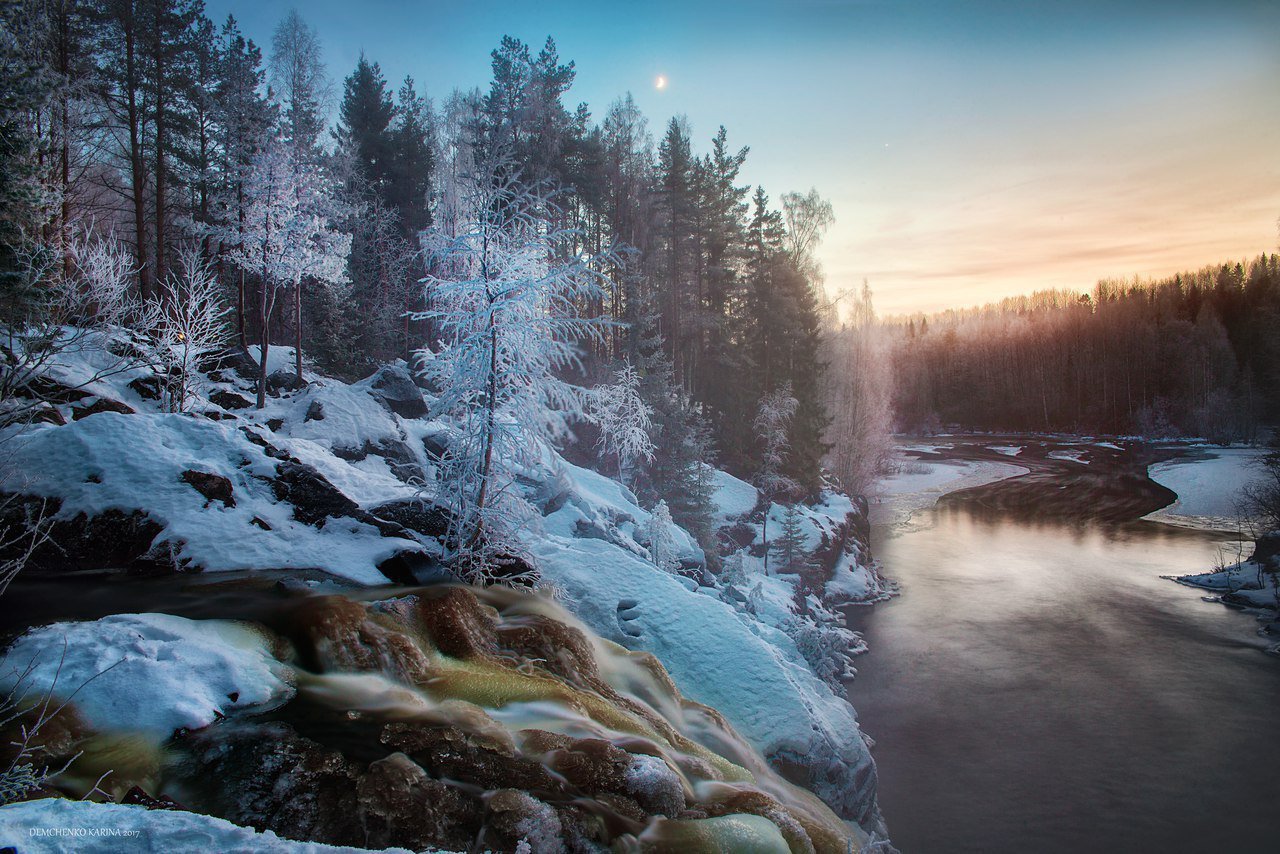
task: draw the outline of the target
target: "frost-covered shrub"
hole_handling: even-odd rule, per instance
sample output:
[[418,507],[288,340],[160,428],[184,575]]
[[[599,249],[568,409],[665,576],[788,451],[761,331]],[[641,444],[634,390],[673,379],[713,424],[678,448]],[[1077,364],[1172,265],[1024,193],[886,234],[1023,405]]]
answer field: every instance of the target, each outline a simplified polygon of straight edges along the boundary
[[817,621],[811,615],[796,615],[787,619],[781,627],[794,642],[814,673],[831,687],[840,696],[846,696],[844,680],[852,677],[852,656],[861,643],[861,637],[834,620]]

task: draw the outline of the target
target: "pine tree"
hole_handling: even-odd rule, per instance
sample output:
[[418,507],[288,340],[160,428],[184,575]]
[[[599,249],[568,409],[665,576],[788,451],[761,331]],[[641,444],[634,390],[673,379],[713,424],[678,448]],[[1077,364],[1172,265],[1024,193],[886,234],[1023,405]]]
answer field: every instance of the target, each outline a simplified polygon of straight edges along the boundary
[[334,134],[341,156],[347,160],[349,192],[386,200],[393,175],[393,155],[390,127],[394,112],[394,107],[379,65],[368,61],[362,52],[355,69],[344,83],[344,95],[339,108],[339,122]]
[[[260,49],[242,34],[234,17],[229,15],[219,34],[217,96],[212,103],[215,113],[215,148],[219,156],[213,225],[225,248],[241,247],[248,202],[245,189],[249,174],[275,120],[273,108],[266,98],[266,75]],[[239,347],[243,349],[248,343],[246,318],[248,300],[246,271],[240,268],[235,275],[235,323]]]
[[665,340],[676,383],[686,387],[686,315],[693,278],[694,239],[693,230],[695,184],[689,131],[685,119],[672,118],[659,148],[658,163],[659,180],[658,195],[659,226],[664,244],[660,267],[660,292],[663,296],[661,332]]
[[781,530],[770,547],[775,558],[774,563],[776,573],[801,574],[811,566],[811,556],[806,548],[807,542],[804,527],[804,517],[797,504],[789,504],[784,512]]
[[784,473],[789,449],[788,431],[797,407],[797,400],[791,395],[789,383],[763,396],[753,425],[760,445],[760,460],[756,483],[766,501],[766,508],[762,526],[762,537],[765,548],[765,570],[768,571],[769,553],[768,526],[770,511],[773,502],[777,497],[793,491],[797,488],[796,482]]

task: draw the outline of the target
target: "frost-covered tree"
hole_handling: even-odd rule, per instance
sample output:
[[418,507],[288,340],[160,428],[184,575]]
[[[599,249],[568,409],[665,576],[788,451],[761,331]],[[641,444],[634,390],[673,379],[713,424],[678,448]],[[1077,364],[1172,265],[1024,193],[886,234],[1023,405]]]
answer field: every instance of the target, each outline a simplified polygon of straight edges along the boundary
[[522,184],[508,157],[484,157],[460,174],[450,193],[455,208],[447,226],[424,233],[423,242],[430,272],[424,280],[429,309],[414,316],[431,321],[440,334],[436,346],[419,351],[421,371],[439,393],[433,414],[451,418],[458,432],[442,462],[443,495],[454,514],[448,548],[463,574],[478,581],[492,577],[491,559],[520,550],[516,535],[529,508],[514,484],[518,469],[538,462],[549,444],[565,434],[568,421],[582,415],[585,391],[564,377],[577,363],[580,343],[602,339],[603,321],[581,313],[601,293],[604,258],[566,255],[562,250],[571,235],[555,227],[556,211],[546,190]]
[[331,90],[322,58],[322,49],[317,32],[302,17],[296,9],[291,9],[277,26],[273,34],[269,70],[273,90],[281,109],[284,134],[297,159],[304,162],[313,160],[317,153],[318,141],[324,126],[322,111]]
[[[279,139],[270,141],[257,156],[245,187],[247,203],[243,221],[228,228],[228,242],[236,245],[227,255],[232,264],[260,278],[259,325],[261,332],[258,408],[264,407],[271,321],[280,292],[301,288],[305,280],[331,286],[346,283],[346,262],[352,237],[331,227],[336,214],[319,168],[298,161],[292,148]],[[300,339],[295,356],[297,376],[302,376]],[[300,305],[296,304],[295,322],[301,335]]]
[[825,344],[829,369],[825,374],[826,404],[832,418],[827,430],[830,447],[827,457],[828,466],[846,490],[855,493],[865,492],[875,481],[891,453],[892,407],[891,362],[873,306],[871,290],[864,281],[860,292],[848,295],[845,320],[841,328],[829,329]]
[[[602,457],[616,457],[619,480],[625,484],[630,478],[632,464],[638,460],[651,461],[654,455],[654,444],[651,437],[653,409],[646,403],[641,393],[639,375],[630,364],[625,364],[616,374],[614,382],[593,388],[587,399],[586,418],[599,428],[598,448]],[[666,510],[666,504],[662,501],[661,506]]]
[[652,511],[646,529],[651,561],[659,568],[671,574],[679,570],[680,562],[676,553],[673,532],[674,525],[669,509],[664,501],[659,501]]
[[766,500],[766,510],[762,526],[762,537],[765,548],[765,570],[768,571],[768,525],[769,509],[775,497],[796,490],[799,484],[784,473],[789,446],[788,430],[797,407],[797,400],[792,396],[789,384],[784,385],[766,394],[761,400],[753,425],[760,448],[760,461],[755,483]]
[[197,248],[188,246],[179,251],[176,266],[159,286],[158,326],[155,335],[155,351],[157,367],[166,379],[163,404],[169,412],[184,412],[190,399],[196,363],[201,358],[224,347],[229,337],[227,317],[231,310],[223,302],[216,276]]

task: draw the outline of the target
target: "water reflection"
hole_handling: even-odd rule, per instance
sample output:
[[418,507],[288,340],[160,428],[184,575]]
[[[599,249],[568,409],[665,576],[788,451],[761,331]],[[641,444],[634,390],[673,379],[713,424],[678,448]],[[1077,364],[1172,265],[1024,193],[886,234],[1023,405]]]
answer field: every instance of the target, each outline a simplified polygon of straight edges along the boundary
[[1263,654],[1253,618],[1202,601],[1198,592],[1160,578],[1202,570],[1217,561],[1224,536],[1149,523],[1107,526],[1017,522],[992,514],[951,507],[896,535],[876,530],[877,555],[904,589],[902,598],[850,615],[871,644],[850,691],[866,730],[876,739],[882,803],[894,840],[904,852],[963,851],[1275,851],[1277,835],[1273,782],[1280,759],[1280,662]]

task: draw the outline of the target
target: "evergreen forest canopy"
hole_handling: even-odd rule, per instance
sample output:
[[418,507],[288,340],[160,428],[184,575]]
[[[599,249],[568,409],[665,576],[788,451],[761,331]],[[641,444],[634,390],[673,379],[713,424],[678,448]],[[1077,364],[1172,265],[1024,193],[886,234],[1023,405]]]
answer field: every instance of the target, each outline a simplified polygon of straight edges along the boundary
[[1254,441],[1261,425],[1275,424],[1280,413],[1280,256],[1264,254],[1247,263],[1226,264],[1152,281],[1101,281],[1090,295],[1057,290],[1017,297],[977,309],[895,319],[889,324],[894,354],[894,407],[901,429],[930,431],[948,424],[988,430],[1087,432],[1165,437],[1203,437],[1215,441]]

